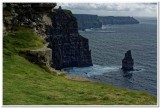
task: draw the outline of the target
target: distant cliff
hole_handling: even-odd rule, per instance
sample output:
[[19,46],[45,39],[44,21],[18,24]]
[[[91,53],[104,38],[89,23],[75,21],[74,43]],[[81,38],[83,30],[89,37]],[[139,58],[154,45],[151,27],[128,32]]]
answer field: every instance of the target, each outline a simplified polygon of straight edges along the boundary
[[99,16],[99,18],[103,25],[112,24],[110,25],[117,24],[139,24],[139,21],[132,17],[121,17],[107,16]]
[[97,15],[82,14],[74,14],[74,15],[76,18],[78,22],[78,29],[82,30],[92,28],[101,28],[102,26],[102,24]]
[[126,24],[139,24],[139,21],[132,17],[128,17],[130,16],[126,17],[122,16],[123,17],[108,16],[101,16],[86,14],[74,14],[74,15],[76,18],[78,22],[78,28],[79,30],[83,30],[91,28],[101,28],[103,24],[104,25],[112,24],[110,25],[119,24],[121,25]]

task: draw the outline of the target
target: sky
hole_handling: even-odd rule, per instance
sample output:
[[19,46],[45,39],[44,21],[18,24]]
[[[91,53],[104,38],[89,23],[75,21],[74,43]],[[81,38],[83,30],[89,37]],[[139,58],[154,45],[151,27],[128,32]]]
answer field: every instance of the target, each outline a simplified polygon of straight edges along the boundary
[[125,16],[142,17],[157,17],[157,3],[59,3],[58,2],[57,7],[60,6],[64,9],[68,9],[72,11],[72,13],[77,14],[93,14],[101,16]]

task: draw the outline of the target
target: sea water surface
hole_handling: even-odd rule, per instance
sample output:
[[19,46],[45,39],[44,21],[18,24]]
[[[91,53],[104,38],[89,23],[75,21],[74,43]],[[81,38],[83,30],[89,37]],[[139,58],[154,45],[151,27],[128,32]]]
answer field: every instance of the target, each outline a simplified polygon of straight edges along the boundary
[[[85,31],[80,31],[79,33],[83,36],[89,39],[89,46],[91,50],[93,66],[80,68],[75,67],[69,68],[63,69],[68,72],[68,75],[73,76],[77,75],[82,77],[86,77],[91,80],[97,82],[101,82],[113,85],[118,87],[135,90],[148,92],[156,96],[157,94],[157,26],[156,19],[146,19],[141,18],[140,20],[140,24],[126,25],[106,25],[104,26],[100,29],[89,29]],[[131,50],[132,52],[132,57],[134,60],[134,67],[137,71],[132,71],[128,73],[123,73],[120,68],[121,68],[121,62],[127,50]]]

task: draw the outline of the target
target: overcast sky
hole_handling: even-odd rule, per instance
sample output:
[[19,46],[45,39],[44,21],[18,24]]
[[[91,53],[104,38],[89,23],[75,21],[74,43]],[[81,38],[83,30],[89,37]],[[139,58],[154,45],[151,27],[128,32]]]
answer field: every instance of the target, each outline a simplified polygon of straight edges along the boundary
[[83,14],[96,14],[100,16],[130,16],[147,17],[157,17],[157,3],[59,3],[58,2],[57,7],[60,6],[64,9],[68,9],[72,11],[72,13]]

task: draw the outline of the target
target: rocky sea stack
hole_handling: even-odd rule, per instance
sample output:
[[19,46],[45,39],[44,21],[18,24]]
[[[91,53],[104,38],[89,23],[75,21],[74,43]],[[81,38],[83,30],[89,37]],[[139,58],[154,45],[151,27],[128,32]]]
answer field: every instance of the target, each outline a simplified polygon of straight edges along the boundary
[[132,59],[131,50],[128,50],[125,54],[125,56],[123,60],[122,61],[122,68],[121,69],[125,72],[129,71],[133,71],[134,69],[133,70],[134,60]]

